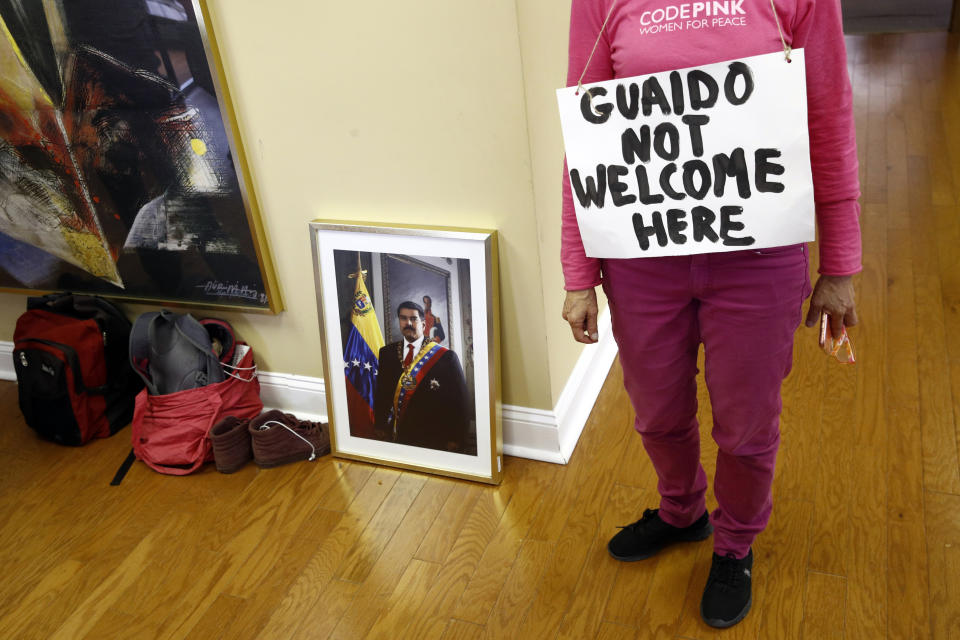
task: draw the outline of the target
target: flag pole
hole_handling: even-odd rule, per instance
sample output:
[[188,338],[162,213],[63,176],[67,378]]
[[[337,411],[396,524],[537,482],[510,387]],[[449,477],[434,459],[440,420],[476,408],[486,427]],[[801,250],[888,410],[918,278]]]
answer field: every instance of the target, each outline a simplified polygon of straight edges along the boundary
[[357,252],[357,271],[353,273],[348,274],[349,279],[353,279],[359,277],[363,278],[365,282],[365,277],[367,273],[367,270],[363,269],[361,263],[360,252]]

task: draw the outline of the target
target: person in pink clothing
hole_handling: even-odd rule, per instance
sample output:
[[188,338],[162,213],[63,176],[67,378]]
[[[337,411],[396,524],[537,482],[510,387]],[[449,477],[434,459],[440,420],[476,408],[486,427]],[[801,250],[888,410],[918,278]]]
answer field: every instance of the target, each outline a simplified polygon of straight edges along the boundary
[[[714,534],[712,567],[701,601],[701,617],[711,626],[728,627],[742,620],[750,610],[754,538],[766,527],[772,508],[772,482],[779,439],[780,387],[792,364],[794,332],[801,322],[803,300],[811,297],[805,324],[812,327],[822,313],[829,313],[835,333],[857,322],[851,276],[861,270],[856,144],[839,0],[734,0],[688,3],[677,0],[572,0],[567,87],[582,84],[697,66],[783,50],[784,44],[805,50],[810,148],[820,257],[819,277],[811,291],[806,245],[682,256],[623,259],[587,258],[578,229],[569,180],[564,171],[561,257],[567,293],[562,314],[578,343],[597,342],[597,286],[602,285],[609,305],[627,390],[636,414],[635,426],[658,474],[659,508],[645,510],[641,519],[617,532],[607,545],[611,556],[624,561],[642,560],[675,542],[703,540]],[[718,508],[708,515],[705,508],[706,476],[701,465],[696,395],[697,353],[702,342],[705,352],[705,375],[713,409],[712,435],[719,446],[714,487]],[[710,15],[694,28],[673,16]]]

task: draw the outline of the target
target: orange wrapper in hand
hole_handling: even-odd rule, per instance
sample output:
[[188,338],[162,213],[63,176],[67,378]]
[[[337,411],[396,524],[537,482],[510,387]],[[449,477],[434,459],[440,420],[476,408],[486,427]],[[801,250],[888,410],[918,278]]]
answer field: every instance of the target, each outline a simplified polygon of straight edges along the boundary
[[822,312],[821,319],[819,343],[824,352],[831,356],[835,357],[840,363],[856,363],[851,341],[845,327],[842,327],[840,336],[834,336],[830,324],[830,315]]

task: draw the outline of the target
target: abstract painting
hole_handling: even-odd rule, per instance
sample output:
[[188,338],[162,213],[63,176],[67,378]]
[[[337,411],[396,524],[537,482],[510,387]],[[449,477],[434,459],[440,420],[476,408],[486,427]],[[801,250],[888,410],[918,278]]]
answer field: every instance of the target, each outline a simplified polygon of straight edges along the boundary
[[202,4],[193,0],[0,0],[0,288],[39,290],[67,289],[133,299],[221,305],[278,311],[281,305],[269,254],[241,150],[232,143],[238,137],[222,92],[222,77],[213,61],[216,44],[205,30]]

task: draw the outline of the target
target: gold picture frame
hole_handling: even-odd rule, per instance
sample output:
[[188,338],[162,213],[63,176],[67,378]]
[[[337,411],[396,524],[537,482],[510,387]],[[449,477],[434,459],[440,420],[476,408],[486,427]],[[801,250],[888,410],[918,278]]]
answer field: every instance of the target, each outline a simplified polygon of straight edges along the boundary
[[23,98],[3,104],[4,122],[17,124],[0,128],[0,207],[0,291],[31,293],[66,289],[128,301],[270,313],[283,310],[282,297],[261,214],[205,0],[155,0],[151,2],[103,5],[52,0],[0,6],[0,61],[6,71],[0,89]]
[[[327,407],[334,456],[492,484],[499,484],[502,471],[502,429],[500,399],[499,314],[497,231],[489,230],[318,220],[309,224],[313,259]],[[385,342],[387,323],[399,323],[404,339]],[[419,347],[404,367],[403,356],[410,339]],[[390,295],[385,295],[385,282],[389,282]]]

